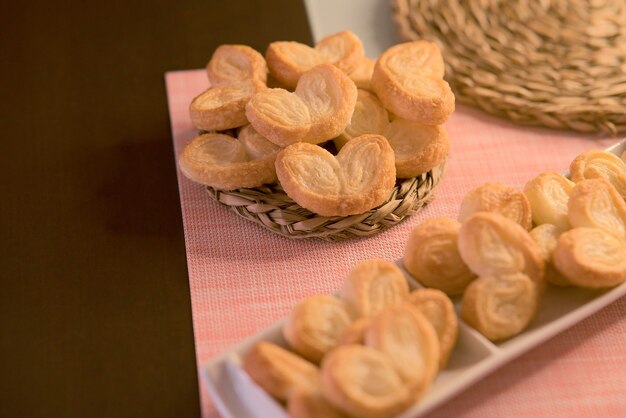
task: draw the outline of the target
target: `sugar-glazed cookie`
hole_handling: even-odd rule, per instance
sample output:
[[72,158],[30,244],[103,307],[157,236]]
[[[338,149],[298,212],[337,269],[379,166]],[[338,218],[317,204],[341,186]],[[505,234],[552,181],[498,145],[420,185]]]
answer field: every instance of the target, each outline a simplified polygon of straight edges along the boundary
[[391,418],[406,408],[411,400],[411,395],[409,389],[402,380],[388,355],[369,347],[358,345],[343,345],[333,350],[325,356],[321,368],[322,390],[324,397],[334,406],[352,417],[367,418]]
[[329,64],[322,64],[311,69],[301,77],[293,94],[285,89],[266,89],[254,95],[246,105],[246,117],[259,133],[279,146],[285,146],[297,142],[320,143],[340,135],[351,120],[357,97],[357,89],[353,82],[340,70]]
[[340,149],[350,140],[355,137],[365,134],[381,134],[383,130],[389,123],[389,118],[388,113],[376,95],[365,90],[358,89],[357,99],[353,113],[349,123],[341,134],[333,140],[336,147]]
[[562,234],[559,238],[553,253],[554,265],[567,278],[568,282],[576,286],[591,288],[601,288],[615,286],[626,281],[626,241],[597,228],[573,228]]
[[280,401],[285,402],[293,391],[314,391],[318,387],[319,369],[313,364],[275,344],[267,342],[260,342],[251,348],[243,359],[243,368],[252,379],[256,383],[269,394]]
[[555,225],[560,228],[565,229],[569,228],[568,213],[568,201],[575,184],[560,174],[552,172],[544,172],[527,182],[524,188],[524,193],[528,199],[532,210],[532,218],[535,224],[540,225],[545,223]]
[[376,135],[363,135],[353,139],[343,147],[336,157],[321,147],[305,143],[297,143],[289,146],[278,154],[275,165],[278,178],[286,193],[297,203],[313,212],[323,216],[345,216],[363,213],[382,204],[389,196],[395,184],[395,168],[393,151],[384,137]]
[[380,56],[375,65],[371,81],[372,88],[388,110],[402,118],[412,120],[428,125],[439,125],[446,121],[455,109],[455,99],[449,85],[443,78],[444,68],[443,59],[437,46],[433,43],[426,41],[414,41],[396,45],[388,49]]
[[538,245],[542,252],[545,264],[545,276],[546,281],[558,286],[568,286],[569,282],[566,277],[561,274],[554,266],[552,256],[553,252],[556,247],[559,236],[566,231],[552,224],[544,223],[532,229],[529,234]]
[[346,304],[353,317],[372,317],[388,306],[405,301],[408,296],[408,285],[401,270],[394,264],[388,261],[379,259],[372,259],[360,263],[353,268],[340,291],[340,295]]
[[458,319],[452,302],[446,294],[436,289],[423,288],[412,291],[409,296],[409,302],[419,310],[429,321],[432,325],[438,337],[440,353],[439,358],[439,370],[445,368],[451,353],[456,344],[458,333]]
[[260,53],[246,45],[221,45],[215,51],[206,67],[208,77],[212,87],[236,84],[251,81],[257,81],[266,84],[267,80],[268,68],[264,58]]
[[532,226],[532,214],[530,204],[525,194],[519,190],[506,184],[498,183],[486,183],[473,189],[466,194],[460,206],[458,218],[461,223],[473,214],[480,211],[492,212],[497,213],[510,219],[522,226],[525,230],[530,230]]
[[242,132],[245,139],[242,141],[227,135],[211,133],[198,136],[185,146],[178,159],[180,169],[184,175],[192,181],[219,189],[231,190],[241,188],[256,187],[276,181],[276,173],[274,163],[278,150],[273,144],[249,130],[245,129]]
[[351,319],[342,301],[332,296],[324,295],[318,295],[309,298],[297,304],[292,310],[283,328],[283,335],[293,350],[310,361],[317,363],[321,360],[325,353],[336,346],[345,329],[350,325]]
[[478,212],[466,219],[459,230],[458,245],[459,251],[463,260],[473,272],[480,276],[499,276],[521,272],[530,277],[533,281],[538,282],[543,281],[544,269],[543,254],[537,243],[530,237],[529,233],[518,224],[500,214],[488,212]]
[[272,75],[281,83],[289,88],[294,88],[303,74],[319,64],[332,64],[344,72],[349,73],[356,69],[361,63],[364,57],[364,50],[360,39],[353,33],[349,31],[342,31],[322,39],[314,48],[297,42],[273,42],[267,47],[266,56],[267,64]]
[[605,178],[614,186],[623,199],[626,199],[626,162],[614,154],[607,151],[595,150],[591,150],[582,153],[574,159],[570,165],[570,176],[575,183],[588,179]]
[[527,327],[536,314],[539,301],[539,295],[536,283],[527,276],[521,273],[508,275],[480,277],[469,285],[463,297],[461,312],[461,316],[466,323],[478,331],[491,341],[503,340],[517,335]]
[[458,235],[461,224],[456,221],[445,218],[434,218],[418,224],[411,232],[404,251],[404,266],[415,279],[425,286],[441,290],[450,295],[454,295],[462,293],[468,285],[476,276],[467,266],[462,259],[457,247]]

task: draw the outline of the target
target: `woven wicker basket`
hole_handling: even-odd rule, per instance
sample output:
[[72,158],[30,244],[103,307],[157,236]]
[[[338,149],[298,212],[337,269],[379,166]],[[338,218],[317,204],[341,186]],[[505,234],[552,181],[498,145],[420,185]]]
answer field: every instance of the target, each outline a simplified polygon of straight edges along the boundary
[[362,214],[343,217],[323,217],[313,213],[295,203],[283,190],[279,184],[249,189],[240,189],[232,191],[225,191],[207,187],[209,195],[216,201],[229,207],[239,215],[260,225],[274,232],[290,238],[309,238],[314,237],[329,241],[343,240],[354,237],[365,237],[374,235],[398,223],[407,217],[417,212],[433,198],[433,191],[443,174],[445,163],[415,178],[399,180],[389,197],[382,205]]
[[626,130],[626,2],[619,0],[392,0],[395,24],[402,40],[427,39],[435,41],[441,47],[446,64],[447,78],[460,101],[519,123],[588,132],[605,131],[613,134]]

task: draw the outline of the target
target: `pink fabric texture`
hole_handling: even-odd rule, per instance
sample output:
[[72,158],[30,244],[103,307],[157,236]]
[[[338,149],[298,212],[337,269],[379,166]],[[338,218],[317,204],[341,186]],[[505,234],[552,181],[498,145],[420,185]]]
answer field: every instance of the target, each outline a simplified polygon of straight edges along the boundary
[[[372,258],[395,260],[401,257],[410,230],[422,220],[441,216],[456,218],[461,200],[468,190],[487,181],[498,181],[522,188],[527,180],[543,171],[564,171],[577,154],[592,148],[601,149],[615,143],[618,139],[518,126],[462,106],[457,106],[457,110],[447,123],[452,145],[444,178],[437,187],[435,199],[418,214],[372,238],[332,243],[315,240],[289,240],[240,217],[210,199],[203,187],[188,180],[178,171],[180,195],[185,235],[197,360],[199,366],[237,342],[261,330],[285,315],[297,301],[314,294],[330,294],[338,288],[351,268],[360,261]],[[501,368],[430,414],[429,417],[581,417],[585,416],[626,417],[626,298],[622,298],[603,310]],[[167,73],[166,82],[175,153],[194,137],[196,132],[188,117],[188,107],[192,98],[207,88],[208,82],[203,69]],[[219,417],[200,378],[203,417]]]

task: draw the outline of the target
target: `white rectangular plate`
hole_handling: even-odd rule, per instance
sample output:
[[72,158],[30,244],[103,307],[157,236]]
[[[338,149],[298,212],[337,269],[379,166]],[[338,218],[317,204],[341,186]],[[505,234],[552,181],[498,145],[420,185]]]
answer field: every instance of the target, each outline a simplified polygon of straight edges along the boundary
[[[427,393],[422,399],[402,414],[398,418],[418,417],[434,408],[507,362],[538,345],[601,309],[626,294],[626,282],[619,286],[608,290],[589,290],[577,288],[559,288],[548,286],[543,296],[538,314],[529,328],[521,334],[502,343],[494,344],[461,321],[459,325],[459,339],[446,368],[440,372]],[[233,347],[204,366],[202,372],[212,399],[223,418],[288,418],[282,407],[254,383],[240,367],[241,357],[258,341],[270,341],[286,347],[281,331],[284,319],[265,330]],[[607,149],[619,156],[626,150],[626,139]],[[396,262],[401,267],[412,290],[421,286],[403,269],[402,259]],[[460,300],[455,300],[458,311]]]

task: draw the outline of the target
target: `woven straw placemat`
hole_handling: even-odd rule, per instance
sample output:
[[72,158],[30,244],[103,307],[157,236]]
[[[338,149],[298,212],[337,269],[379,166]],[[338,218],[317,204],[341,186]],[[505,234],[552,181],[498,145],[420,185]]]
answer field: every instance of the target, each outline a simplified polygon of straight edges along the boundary
[[442,50],[446,64],[446,76],[460,101],[521,124],[538,125],[587,132],[605,131],[613,134],[626,130],[626,3],[622,0],[392,0],[393,14],[399,37],[404,40],[425,39],[436,41]]
[[336,241],[356,237],[366,237],[374,235],[398,223],[407,217],[417,212],[432,199],[434,189],[443,175],[445,163],[414,178],[398,180],[388,199],[380,206],[362,214],[343,217],[324,217],[313,213],[295,203],[283,190],[279,183],[256,188],[242,189],[231,191],[218,190],[207,186],[208,194],[216,201],[229,207],[239,215],[260,225],[274,232],[290,238],[318,238],[329,241]]

